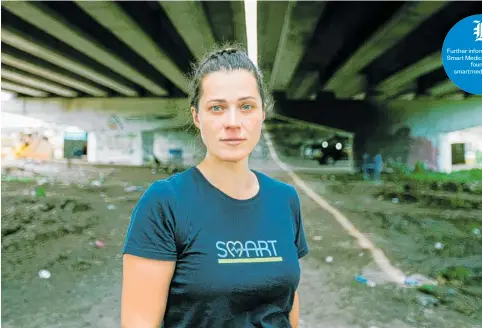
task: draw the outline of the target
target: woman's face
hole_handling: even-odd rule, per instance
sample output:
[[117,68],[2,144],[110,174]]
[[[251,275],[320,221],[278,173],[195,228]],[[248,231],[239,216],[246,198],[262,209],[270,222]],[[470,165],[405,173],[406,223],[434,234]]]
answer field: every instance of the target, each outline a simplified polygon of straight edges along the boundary
[[199,129],[204,143],[210,156],[214,156],[223,161],[238,162],[248,157],[260,139],[262,124],[265,118],[265,113],[262,107],[262,103],[256,79],[253,74],[245,70],[223,71],[207,74],[202,80],[201,91],[198,107],[198,113],[192,108],[193,121]]

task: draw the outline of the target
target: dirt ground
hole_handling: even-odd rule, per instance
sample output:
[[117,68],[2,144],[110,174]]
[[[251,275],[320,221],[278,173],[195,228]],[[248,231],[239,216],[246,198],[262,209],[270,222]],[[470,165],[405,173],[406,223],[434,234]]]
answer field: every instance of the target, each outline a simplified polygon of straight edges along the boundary
[[[403,288],[384,282],[384,277],[374,263],[369,252],[362,250],[332,217],[301,191],[302,213],[311,252],[302,262],[302,278],[300,286],[301,310],[301,328],[389,327],[394,328],[419,327],[449,328],[482,327],[481,303],[482,241],[475,229],[482,229],[482,208],[448,208],[407,201],[401,197],[397,204],[389,197],[394,191],[390,184],[377,185],[341,175],[331,175],[300,171],[299,176],[314,190],[338,208],[390,258],[393,264],[408,274],[417,273],[439,280],[439,286],[451,288],[449,299],[438,294],[433,305],[434,297],[413,288]],[[146,188],[153,180],[168,176],[160,173],[153,175],[148,168],[97,168],[86,166],[44,168],[37,166],[37,172],[42,171],[47,180],[26,182],[2,181],[2,323],[4,327],[105,327],[120,327],[121,249],[132,209],[143,190],[126,191],[132,186]],[[353,280],[360,273],[378,283],[374,288]],[[268,174],[292,184],[288,175],[271,169]],[[39,270],[48,270],[51,276],[46,280],[39,277]],[[479,195],[471,195],[470,204],[477,203]],[[442,250],[433,246],[442,242]],[[459,270],[455,274],[450,272],[451,268]],[[328,256],[334,259],[330,262],[325,261]]]

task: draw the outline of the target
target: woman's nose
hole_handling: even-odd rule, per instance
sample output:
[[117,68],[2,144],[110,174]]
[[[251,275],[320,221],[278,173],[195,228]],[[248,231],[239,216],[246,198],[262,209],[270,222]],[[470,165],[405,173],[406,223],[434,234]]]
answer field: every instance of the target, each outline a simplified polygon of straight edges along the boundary
[[236,127],[240,125],[241,119],[239,116],[239,114],[238,110],[235,109],[237,108],[230,108],[227,113],[226,124],[228,126],[232,127]]

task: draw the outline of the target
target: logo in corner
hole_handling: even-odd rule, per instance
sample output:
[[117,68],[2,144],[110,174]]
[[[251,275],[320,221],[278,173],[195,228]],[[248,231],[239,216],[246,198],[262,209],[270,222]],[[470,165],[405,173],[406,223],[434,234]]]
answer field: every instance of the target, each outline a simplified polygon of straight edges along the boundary
[[476,27],[474,29],[474,33],[473,33],[476,37],[475,41],[482,41],[482,22],[478,20],[475,20],[472,22],[476,24]]

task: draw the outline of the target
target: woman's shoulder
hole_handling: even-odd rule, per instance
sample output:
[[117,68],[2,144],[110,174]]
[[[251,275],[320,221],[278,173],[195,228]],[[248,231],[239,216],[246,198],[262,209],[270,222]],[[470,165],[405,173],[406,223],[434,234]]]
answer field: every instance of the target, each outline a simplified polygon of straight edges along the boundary
[[263,185],[268,189],[270,189],[270,192],[276,192],[277,194],[281,193],[282,194],[286,194],[290,196],[296,196],[297,194],[296,188],[291,184],[281,180],[273,177],[267,174],[257,171],[253,170],[262,181]]
[[184,171],[176,173],[168,177],[159,179],[151,183],[146,192],[152,194],[172,197],[180,193],[182,194],[185,193],[187,189],[191,188],[193,184],[192,173],[192,168],[189,168]]

